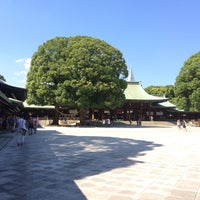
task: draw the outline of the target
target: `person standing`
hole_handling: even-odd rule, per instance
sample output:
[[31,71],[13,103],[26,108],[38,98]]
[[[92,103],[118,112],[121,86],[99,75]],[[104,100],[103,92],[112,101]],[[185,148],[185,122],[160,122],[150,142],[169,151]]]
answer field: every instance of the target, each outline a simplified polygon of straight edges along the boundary
[[28,127],[29,135],[32,135],[34,130],[34,122],[32,117],[30,117],[28,121]]
[[17,125],[17,144],[18,146],[22,146],[24,142],[25,134],[27,130],[26,127],[26,123],[25,119],[21,116],[18,120],[17,123],[18,127]]
[[111,123],[110,118],[109,119],[108,117],[107,122],[108,127],[110,127]]
[[180,131],[181,128],[181,122],[179,118],[177,121],[177,126]]
[[38,133],[37,132],[38,120],[37,118],[33,118],[33,124],[34,134]]

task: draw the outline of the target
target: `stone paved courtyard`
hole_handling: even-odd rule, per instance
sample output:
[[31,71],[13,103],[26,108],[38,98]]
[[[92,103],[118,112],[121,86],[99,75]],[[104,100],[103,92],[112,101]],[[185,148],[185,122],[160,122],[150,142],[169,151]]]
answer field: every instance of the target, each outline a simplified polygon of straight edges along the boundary
[[83,200],[87,199],[90,200],[200,200],[200,127],[190,127],[188,132],[179,131],[175,126],[164,126],[150,127],[107,128],[82,128],[48,127],[38,129],[38,133],[30,136],[26,136],[24,147],[17,147],[15,136],[0,152],[0,200]]

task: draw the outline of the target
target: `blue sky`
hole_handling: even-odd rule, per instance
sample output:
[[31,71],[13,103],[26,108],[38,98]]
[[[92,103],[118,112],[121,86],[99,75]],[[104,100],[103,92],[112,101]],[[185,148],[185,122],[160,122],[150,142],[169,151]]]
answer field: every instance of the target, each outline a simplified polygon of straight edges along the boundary
[[132,68],[135,80],[141,81],[143,88],[153,85],[167,85],[174,84],[176,77],[184,63],[190,56],[200,51],[200,29],[199,22],[200,16],[199,12],[200,4],[200,0],[28,0],[2,0],[0,3],[0,28],[1,32],[0,39],[0,72],[5,78],[8,84],[14,85],[20,87],[25,87],[26,74],[29,69],[29,64],[33,53],[37,51],[38,46],[42,44],[48,40],[58,36],[68,36],[85,35],[101,39],[120,50],[125,58],[128,69]]

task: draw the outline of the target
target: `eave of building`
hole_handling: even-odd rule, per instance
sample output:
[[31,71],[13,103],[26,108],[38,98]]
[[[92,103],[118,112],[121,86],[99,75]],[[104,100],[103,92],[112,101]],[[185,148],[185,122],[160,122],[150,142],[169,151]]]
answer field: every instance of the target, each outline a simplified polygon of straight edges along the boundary
[[10,98],[7,98],[0,90],[0,104],[1,102],[4,106],[4,107],[6,110],[12,112],[10,113],[15,112],[21,111],[20,110],[23,106],[23,102]]
[[0,81],[0,90],[6,97],[22,101],[26,101],[25,100],[27,97],[27,93],[26,89],[22,88],[9,85],[5,82],[1,80]]
[[175,105],[168,101],[165,102],[157,103],[156,103],[151,106],[154,108],[168,108],[166,109],[172,108],[176,108],[176,105]]
[[45,105],[43,106],[31,104],[32,105],[27,104],[27,102],[23,102],[23,105],[25,109],[27,108],[31,109],[29,108],[36,109],[55,109],[55,106],[51,105]]
[[23,105],[23,102],[19,100],[11,98],[8,99],[11,101],[11,104],[17,107],[21,108],[25,107]]

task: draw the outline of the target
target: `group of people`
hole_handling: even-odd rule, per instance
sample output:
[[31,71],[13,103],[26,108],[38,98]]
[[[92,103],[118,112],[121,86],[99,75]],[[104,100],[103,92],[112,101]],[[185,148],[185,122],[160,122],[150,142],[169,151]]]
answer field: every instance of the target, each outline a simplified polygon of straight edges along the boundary
[[18,119],[16,115],[0,115],[0,130],[5,130],[14,131],[16,126],[17,120]]
[[31,134],[36,134],[37,130],[37,128],[38,122],[36,118],[32,118],[31,116],[28,120],[25,120],[21,115],[17,121],[17,145],[19,146],[23,146],[25,137],[26,134],[33,135]]

